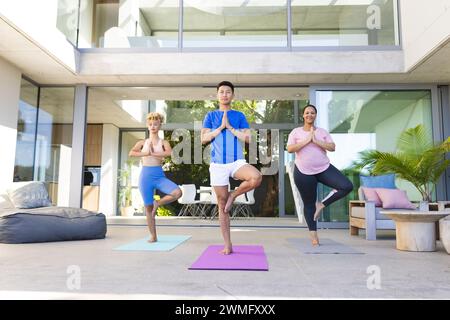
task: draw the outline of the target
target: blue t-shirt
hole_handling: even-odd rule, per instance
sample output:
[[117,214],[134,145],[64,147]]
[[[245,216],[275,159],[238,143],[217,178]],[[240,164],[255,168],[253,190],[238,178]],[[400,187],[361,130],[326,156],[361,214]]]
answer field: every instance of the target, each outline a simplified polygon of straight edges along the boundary
[[[239,159],[244,159],[242,146],[237,137],[232,134],[230,130],[224,129],[217,137],[212,140],[211,153],[211,162],[222,164],[231,163]],[[250,127],[243,113],[235,110],[229,110],[227,114],[230,125],[235,129],[246,129]],[[216,110],[208,113],[205,118],[203,124],[203,128],[208,128],[214,130],[221,126],[224,111]]]

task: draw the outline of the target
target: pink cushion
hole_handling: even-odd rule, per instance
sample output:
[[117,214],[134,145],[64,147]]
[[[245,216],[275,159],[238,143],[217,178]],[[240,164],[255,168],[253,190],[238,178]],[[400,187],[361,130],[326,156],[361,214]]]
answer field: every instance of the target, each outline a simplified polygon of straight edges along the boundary
[[371,201],[375,203],[375,206],[380,207],[382,204],[381,200],[378,195],[376,191],[376,188],[361,187],[366,201]]
[[405,191],[404,190],[394,189],[375,188],[376,191],[382,203],[382,207],[385,209],[415,209],[416,207],[409,200]]

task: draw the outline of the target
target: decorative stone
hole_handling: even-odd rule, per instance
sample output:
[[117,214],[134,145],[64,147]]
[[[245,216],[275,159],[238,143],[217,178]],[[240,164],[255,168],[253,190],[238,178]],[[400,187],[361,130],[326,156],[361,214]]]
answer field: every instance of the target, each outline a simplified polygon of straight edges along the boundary
[[400,210],[390,210],[388,211],[381,211],[381,213],[391,218],[396,224],[396,246],[398,250],[413,251],[436,251],[436,221],[450,215],[450,211],[422,211]]

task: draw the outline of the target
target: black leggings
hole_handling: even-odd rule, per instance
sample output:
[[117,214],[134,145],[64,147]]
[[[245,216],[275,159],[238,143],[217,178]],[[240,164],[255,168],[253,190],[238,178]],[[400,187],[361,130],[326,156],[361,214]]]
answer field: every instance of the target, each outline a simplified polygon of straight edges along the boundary
[[316,209],[317,189],[318,182],[328,186],[336,190],[338,190],[321,202],[326,206],[344,197],[353,190],[353,185],[350,180],[346,177],[336,168],[330,164],[329,168],[322,172],[314,175],[306,175],[300,172],[296,165],[294,171],[294,177],[295,183],[300,194],[304,205],[304,215],[307,224],[310,231],[317,231],[317,223],[314,219],[314,214]]

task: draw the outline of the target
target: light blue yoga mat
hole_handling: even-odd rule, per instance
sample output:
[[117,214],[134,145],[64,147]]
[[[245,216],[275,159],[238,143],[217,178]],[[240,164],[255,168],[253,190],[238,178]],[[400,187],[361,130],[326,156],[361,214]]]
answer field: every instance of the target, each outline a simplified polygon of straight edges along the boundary
[[149,237],[132,242],[118,247],[113,250],[128,251],[169,251],[173,249],[182,243],[188,240],[192,236],[184,235],[160,235],[157,242],[151,243],[148,242]]

